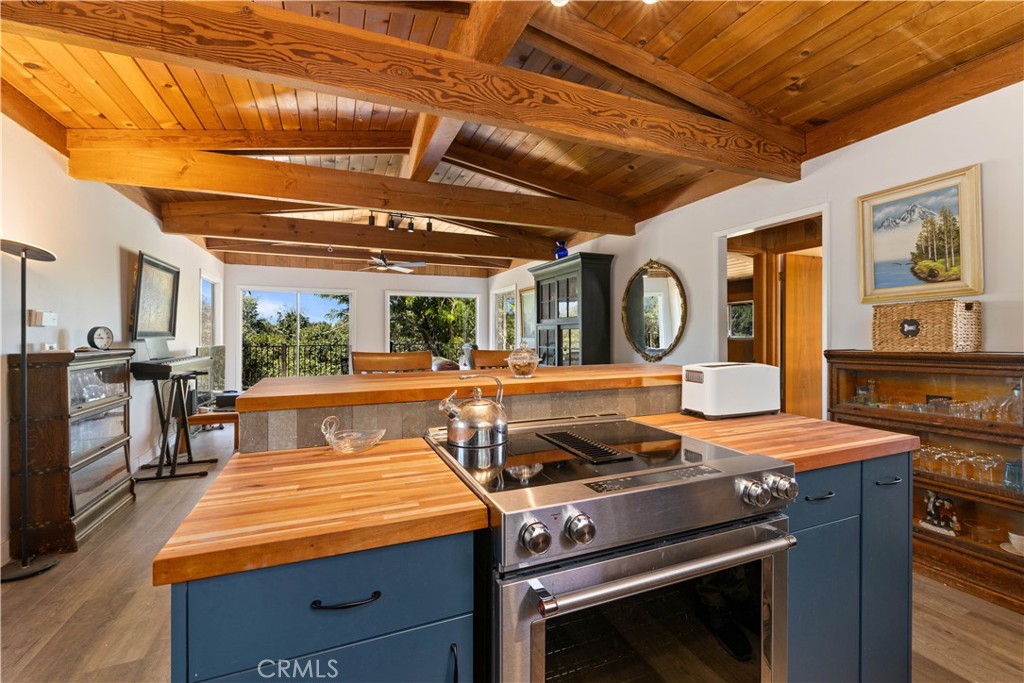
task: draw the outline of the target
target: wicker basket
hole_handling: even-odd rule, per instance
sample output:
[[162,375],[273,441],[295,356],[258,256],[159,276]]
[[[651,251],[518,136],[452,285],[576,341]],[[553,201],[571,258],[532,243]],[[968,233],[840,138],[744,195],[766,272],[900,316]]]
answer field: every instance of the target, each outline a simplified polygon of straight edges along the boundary
[[873,306],[872,345],[874,351],[889,352],[978,352],[982,347],[981,303],[977,301],[944,300],[920,301]]

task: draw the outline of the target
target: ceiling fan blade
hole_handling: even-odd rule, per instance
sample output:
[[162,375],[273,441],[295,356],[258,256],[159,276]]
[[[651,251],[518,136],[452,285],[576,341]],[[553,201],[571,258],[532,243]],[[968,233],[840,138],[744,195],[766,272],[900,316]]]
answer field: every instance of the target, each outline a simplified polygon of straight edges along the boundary
[[393,271],[407,274],[414,272],[412,268],[407,268],[395,265],[388,265],[388,269]]
[[426,262],[419,261],[421,262],[406,262],[394,263],[390,265],[409,267],[412,268],[423,267],[427,265]]
[[358,270],[357,272],[367,271],[376,269],[376,266],[368,266]]

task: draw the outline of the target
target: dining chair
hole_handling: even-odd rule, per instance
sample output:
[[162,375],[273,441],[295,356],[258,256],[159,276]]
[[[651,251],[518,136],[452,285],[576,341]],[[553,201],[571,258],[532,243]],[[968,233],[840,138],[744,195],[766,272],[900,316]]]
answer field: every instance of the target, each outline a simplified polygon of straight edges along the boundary
[[502,368],[507,367],[507,357],[511,352],[507,350],[492,350],[470,349],[470,365],[474,369]]
[[424,371],[432,371],[432,355],[430,351],[407,352],[401,353],[373,352],[360,352],[354,351],[351,353],[352,359],[352,374]]

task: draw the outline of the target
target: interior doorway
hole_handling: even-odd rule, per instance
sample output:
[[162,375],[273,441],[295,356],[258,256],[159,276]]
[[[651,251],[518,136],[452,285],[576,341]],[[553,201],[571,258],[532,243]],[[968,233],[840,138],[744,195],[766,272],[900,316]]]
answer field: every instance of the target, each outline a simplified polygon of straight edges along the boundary
[[823,214],[816,214],[727,237],[726,297],[728,310],[727,361],[756,362],[779,366],[782,385],[782,408],[784,412],[818,418],[823,416],[823,244]]

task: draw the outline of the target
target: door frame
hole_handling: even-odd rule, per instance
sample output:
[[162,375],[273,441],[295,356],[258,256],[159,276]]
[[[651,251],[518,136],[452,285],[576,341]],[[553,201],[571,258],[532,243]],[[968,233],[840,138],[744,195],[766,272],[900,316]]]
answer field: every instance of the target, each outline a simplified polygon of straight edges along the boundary
[[[712,311],[712,323],[717,360],[723,361],[728,358],[728,340],[726,264],[729,238],[820,215],[822,231],[822,327],[821,334],[823,350],[830,348],[830,297],[831,263],[830,252],[831,230],[830,201],[802,209],[714,232],[715,243],[714,280],[714,299],[716,303]],[[828,400],[827,364],[823,363],[821,380],[822,402],[822,419],[826,419]]]

